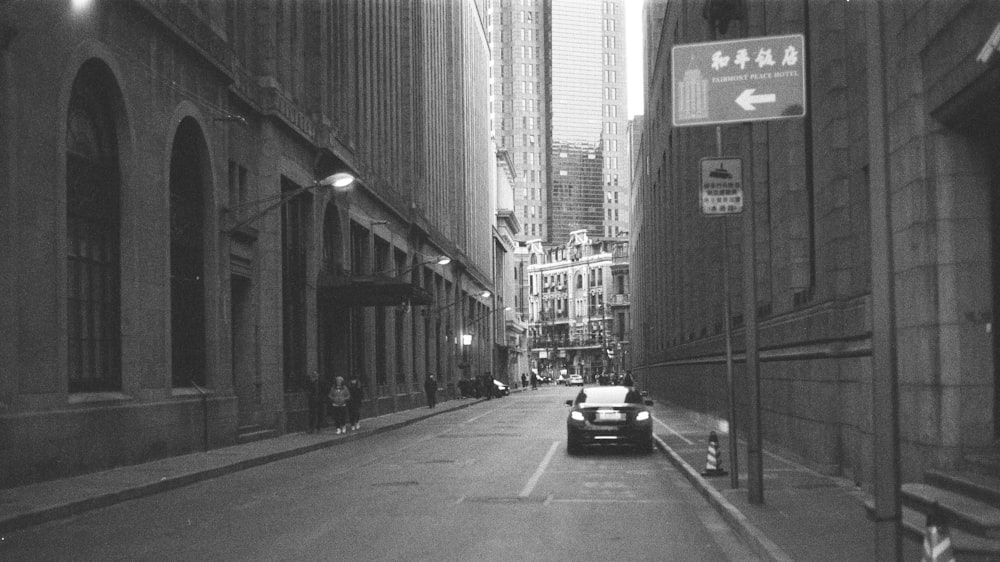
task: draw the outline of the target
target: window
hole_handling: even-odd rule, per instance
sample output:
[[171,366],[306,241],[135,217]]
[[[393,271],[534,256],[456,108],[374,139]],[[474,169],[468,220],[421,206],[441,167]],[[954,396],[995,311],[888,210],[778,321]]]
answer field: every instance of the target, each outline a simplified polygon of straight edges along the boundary
[[73,86],[67,119],[66,142],[67,213],[66,220],[67,252],[67,311],[68,379],[70,392],[119,390],[121,386],[120,297],[120,185],[114,123],[106,103],[111,96],[102,79],[102,69],[84,67]]

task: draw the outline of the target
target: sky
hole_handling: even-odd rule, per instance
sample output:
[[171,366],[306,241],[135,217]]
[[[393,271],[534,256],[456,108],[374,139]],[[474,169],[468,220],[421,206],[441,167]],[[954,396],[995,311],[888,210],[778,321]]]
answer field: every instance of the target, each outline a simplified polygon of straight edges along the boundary
[[637,114],[643,114],[644,91],[643,84],[643,48],[642,44],[643,34],[641,17],[644,0],[625,0],[626,18],[626,34],[627,40],[626,51],[628,82],[628,115],[630,119]]

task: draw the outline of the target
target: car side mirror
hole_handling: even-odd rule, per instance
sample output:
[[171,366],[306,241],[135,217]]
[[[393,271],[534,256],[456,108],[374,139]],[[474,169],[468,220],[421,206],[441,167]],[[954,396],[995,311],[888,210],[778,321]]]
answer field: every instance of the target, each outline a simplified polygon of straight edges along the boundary
[[654,401],[648,399],[644,401],[645,405],[650,406],[654,405]]
[[573,400],[566,400],[565,403],[568,406],[572,406],[573,404]]

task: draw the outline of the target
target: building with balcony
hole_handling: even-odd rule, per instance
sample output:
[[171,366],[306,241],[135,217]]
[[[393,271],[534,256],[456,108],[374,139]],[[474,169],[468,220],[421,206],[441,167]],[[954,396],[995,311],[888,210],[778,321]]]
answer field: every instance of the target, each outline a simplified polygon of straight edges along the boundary
[[[591,382],[601,373],[621,373],[625,366],[620,360],[623,354],[619,350],[628,348],[628,268],[626,243],[590,239],[584,229],[572,233],[565,244],[544,250],[540,241],[529,245],[529,264],[526,269],[528,289],[528,322],[532,369],[555,378],[562,374],[579,374]],[[616,270],[615,255],[619,258]]]

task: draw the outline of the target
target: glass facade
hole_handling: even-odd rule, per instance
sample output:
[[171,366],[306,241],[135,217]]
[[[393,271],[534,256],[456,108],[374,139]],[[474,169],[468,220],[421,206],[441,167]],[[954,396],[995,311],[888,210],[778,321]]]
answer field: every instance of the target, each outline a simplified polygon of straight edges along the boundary
[[519,174],[515,187],[515,212],[524,229],[518,238],[561,244],[572,230],[586,229],[592,237],[612,237],[622,235],[628,230],[628,169],[626,151],[627,110],[623,0],[554,0],[545,4],[539,0],[494,0],[489,15],[489,30],[494,52],[491,73],[492,128],[497,144],[509,151]]

